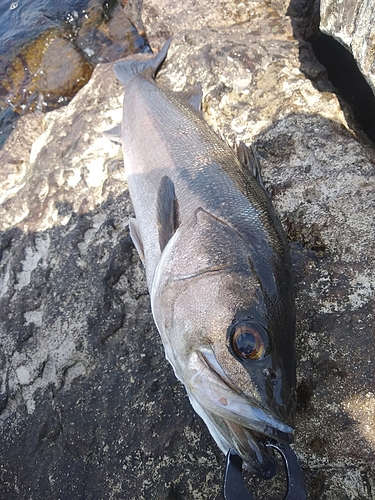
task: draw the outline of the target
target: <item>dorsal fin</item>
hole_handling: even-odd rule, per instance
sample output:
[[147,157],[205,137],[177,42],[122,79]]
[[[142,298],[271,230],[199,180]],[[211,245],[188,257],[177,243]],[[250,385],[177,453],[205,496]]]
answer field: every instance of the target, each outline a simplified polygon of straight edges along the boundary
[[178,203],[176,198],[174,185],[171,179],[167,176],[163,176],[160,183],[157,195],[157,224],[159,235],[159,242],[161,253],[177,229],[179,225]]
[[178,97],[183,100],[187,101],[192,107],[201,113],[202,113],[202,102],[203,94],[201,85],[200,84],[190,89],[178,92],[177,93]]
[[268,198],[272,198],[272,193],[266,188],[262,178],[259,165],[255,155],[255,151],[252,147],[248,147],[241,141],[237,147],[237,154],[240,161],[251,173],[258,183],[262,188],[266,194]]

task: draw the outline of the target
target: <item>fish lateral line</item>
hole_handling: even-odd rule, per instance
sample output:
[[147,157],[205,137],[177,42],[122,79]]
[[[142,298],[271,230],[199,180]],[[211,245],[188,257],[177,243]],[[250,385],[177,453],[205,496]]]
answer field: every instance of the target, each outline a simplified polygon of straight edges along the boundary
[[170,279],[171,282],[184,281],[202,276],[209,274],[218,274],[224,271],[227,272],[229,271],[240,272],[243,270],[243,266],[228,266],[222,265],[224,266],[218,266],[210,268],[208,267],[199,271],[198,272],[184,275],[174,276]]

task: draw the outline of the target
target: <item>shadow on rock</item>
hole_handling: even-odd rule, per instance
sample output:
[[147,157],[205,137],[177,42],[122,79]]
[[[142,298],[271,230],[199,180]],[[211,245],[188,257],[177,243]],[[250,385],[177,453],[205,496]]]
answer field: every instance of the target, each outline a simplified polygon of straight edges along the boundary
[[[32,497],[36,499],[139,498],[169,498],[170,491],[178,490],[180,497],[188,498],[191,487],[199,491],[203,482],[212,496],[220,490],[223,457],[220,457],[203,425],[194,415],[184,391],[165,360],[160,340],[153,323],[143,271],[124,224],[128,216],[128,192],[114,200],[109,200],[93,212],[78,216],[72,215],[68,224],[41,232],[25,233],[16,228],[1,234],[1,266],[7,270],[3,276],[1,304],[1,378],[2,382],[1,409],[1,458],[2,462],[0,496],[11,500]],[[206,474],[212,475],[206,484]]]
[[328,91],[336,93],[348,123],[355,129],[360,136],[366,135],[371,141],[375,143],[375,99],[372,89],[361,72],[353,56],[346,47],[330,36],[321,32],[319,28],[320,22],[320,1],[302,2],[291,0],[287,13],[291,18],[294,35],[299,44],[299,55],[301,72],[310,79],[316,89],[323,93]]
[[[119,87],[110,78],[111,68],[101,68],[102,80],[90,82],[70,105],[64,122],[60,111],[52,112],[49,126],[36,135],[50,141],[43,147],[30,130],[30,148],[21,148],[15,165],[16,154],[6,145],[3,158],[11,158],[6,179],[8,198],[2,206],[4,230],[1,236],[0,340],[1,348],[1,496],[8,499],[107,499],[191,498],[199,494],[204,498],[220,498],[224,458],[215,446],[202,422],[196,417],[183,390],[165,360],[160,340],[153,324],[143,270],[125,227],[132,210],[116,150],[101,136],[104,125],[91,118],[100,105],[108,129],[117,117]],[[305,470],[308,493],[313,499],[322,494],[336,498],[371,498],[375,442],[373,420],[375,345],[370,333],[374,331],[374,221],[375,163],[373,154],[340,124],[318,114],[294,113],[279,119],[256,136],[255,144],[265,181],[273,188],[275,205],[290,239],[296,276],[299,407],[294,448]],[[258,499],[267,499],[279,488],[254,480],[250,486]],[[74,109],[78,109],[80,120],[71,120]],[[105,94],[111,95],[111,105],[102,102]]]

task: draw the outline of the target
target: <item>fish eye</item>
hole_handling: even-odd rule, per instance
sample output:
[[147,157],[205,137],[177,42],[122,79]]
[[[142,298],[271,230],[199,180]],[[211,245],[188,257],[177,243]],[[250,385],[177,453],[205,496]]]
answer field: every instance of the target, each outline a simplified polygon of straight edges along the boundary
[[233,332],[231,338],[231,345],[236,355],[244,359],[258,360],[264,358],[267,352],[268,342],[268,337],[266,332],[262,326],[252,321],[245,320],[237,322],[233,326]]

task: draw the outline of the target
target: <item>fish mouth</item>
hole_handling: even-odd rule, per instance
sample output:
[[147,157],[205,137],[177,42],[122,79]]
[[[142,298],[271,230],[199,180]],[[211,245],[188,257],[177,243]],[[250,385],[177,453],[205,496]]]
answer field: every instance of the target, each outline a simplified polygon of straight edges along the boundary
[[[205,350],[196,355],[194,364],[195,372],[190,381],[188,393],[193,407],[205,422],[212,436],[225,455],[232,448],[242,458],[244,466],[263,478],[267,479],[273,477],[276,472],[277,466],[276,458],[272,448],[265,446],[270,440],[289,445],[293,440],[293,428],[279,419],[268,410],[259,406],[256,402],[250,401],[236,391],[215,357],[212,351]],[[198,358],[205,363],[198,363]]]
[[[211,418],[216,424],[216,428],[224,431],[229,445],[229,449],[234,449],[238,455],[242,458],[245,467],[264,479],[270,479],[276,474],[277,468],[276,458],[273,450],[265,444],[270,441],[268,436],[257,432],[246,427],[237,424],[229,420],[223,418],[221,423],[218,419],[217,415],[211,414]],[[293,440],[288,436],[284,436],[282,443],[285,443],[288,438],[290,443]],[[281,442],[279,439],[275,441]]]

